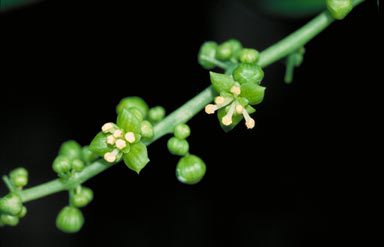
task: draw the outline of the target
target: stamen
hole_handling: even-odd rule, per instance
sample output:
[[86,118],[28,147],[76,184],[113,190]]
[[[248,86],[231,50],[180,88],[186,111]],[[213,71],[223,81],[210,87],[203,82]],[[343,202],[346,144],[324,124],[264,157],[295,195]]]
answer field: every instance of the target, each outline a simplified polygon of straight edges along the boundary
[[122,137],[123,133],[121,130],[116,130],[113,134],[114,137],[117,138]]
[[107,138],[107,143],[111,145],[114,145],[115,143],[115,137],[113,135],[109,135]]
[[134,143],[136,139],[135,140],[135,136],[133,132],[129,132],[125,134],[125,139],[130,143]]
[[111,151],[113,152],[108,152],[104,154],[104,158],[106,161],[111,163],[115,161],[116,159],[117,153],[118,155],[118,150],[114,149],[116,150]]
[[208,114],[212,114],[218,109],[216,105],[211,104],[207,104],[209,105],[206,105],[205,110],[206,113]]
[[233,102],[227,114],[222,118],[222,123],[226,126],[230,126],[228,125],[232,124],[232,117],[235,110],[236,104],[237,103]]
[[242,114],[244,109],[244,108],[241,104],[237,104],[236,107],[236,111],[238,114]]
[[102,126],[102,131],[103,133],[107,133],[113,129],[113,124],[111,123],[107,123]]
[[224,103],[225,102],[225,98],[221,96],[219,96],[215,98],[215,103],[218,105],[220,105]]
[[121,150],[122,149],[123,149],[127,146],[125,141],[121,139],[118,139],[116,142],[116,147]]
[[232,93],[236,95],[240,95],[241,91],[239,86],[234,86],[230,89],[231,93]]
[[244,110],[243,113],[244,118],[246,122],[247,123],[245,123],[248,129],[250,129],[254,128],[255,124],[255,122],[253,118],[251,118],[246,110]]

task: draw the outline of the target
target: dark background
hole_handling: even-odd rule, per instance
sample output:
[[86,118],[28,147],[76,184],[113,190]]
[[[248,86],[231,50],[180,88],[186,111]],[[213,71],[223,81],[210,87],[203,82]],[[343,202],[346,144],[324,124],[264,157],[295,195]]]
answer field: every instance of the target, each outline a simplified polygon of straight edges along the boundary
[[[28,213],[16,228],[5,227],[0,229],[0,246],[83,246],[94,243],[106,243],[111,246],[326,246],[337,244],[334,240],[340,233],[336,223],[345,210],[339,203],[351,189],[348,176],[352,160],[357,161],[359,157],[356,146],[364,145],[362,138],[366,135],[369,112],[363,103],[373,93],[371,89],[378,81],[374,73],[378,67],[378,13],[376,1],[368,1],[357,8],[344,20],[333,24],[306,46],[305,62],[296,71],[292,85],[283,84],[284,64],[280,61],[266,68],[263,84],[267,89],[264,102],[257,106],[256,126],[251,132],[241,125],[227,135],[221,130],[215,117],[200,113],[190,121],[192,135],[189,139],[192,153],[201,157],[207,163],[207,174],[199,185],[190,186],[179,183],[174,174],[178,158],[169,154],[166,147],[167,136],[149,146],[150,162],[138,177],[121,163],[85,183],[95,191],[95,200],[83,210],[86,222],[81,233],[70,235],[61,232],[55,228],[55,216],[67,202],[67,193],[60,193],[27,203]],[[256,8],[248,1],[185,1],[174,4],[161,2],[128,3],[88,1],[71,2],[58,0],[44,2],[0,14],[0,75],[1,95],[0,174],[6,174],[15,167],[23,166],[30,171],[30,187],[56,178],[50,166],[62,142],[73,138],[83,145],[88,144],[103,123],[115,120],[115,105],[125,96],[137,95],[143,97],[150,106],[161,105],[171,112],[209,85],[209,74],[197,64],[196,58],[199,47],[206,39],[221,42],[231,38],[239,39],[244,46],[263,50],[307,22],[311,18],[291,19],[271,15]],[[5,186],[0,186],[0,195],[7,193]]]

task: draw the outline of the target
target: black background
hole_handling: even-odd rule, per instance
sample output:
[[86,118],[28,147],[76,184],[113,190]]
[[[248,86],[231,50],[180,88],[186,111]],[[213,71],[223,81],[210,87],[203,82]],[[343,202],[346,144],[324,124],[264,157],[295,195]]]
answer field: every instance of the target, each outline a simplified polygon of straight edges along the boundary
[[[378,66],[378,10],[374,0],[357,7],[345,20],[333,24],[307,45],[304,63],[296,71],[292,85],[283,84],[284,64],[280,61],[266,68],[263,84],[267,87],[264,103],[257,106],[256,127],[250,132],[242,124],[227,135],[221,130],[215,117],[200,113],[189,122],[193,133],[189,139],[192,153],[201,157],[207,163],[207,174],[199,185],[190,186],[179,183],[174,174],[178,158],[169,154],[166,147],[167,136],[149,147],[150,162],[138,177],[121,163],[85,183],[95,191],[95,200],[83,210],[86,222],[81,233],[70,235],[61,232],[55,228],[55,216],[67,202],[67,193],[60,193],[27,203],[28,213],[16,228],[5,227],[0,229],[0,246],[83,246],[94,243],[106,243],[112,246],[268,246],[329,246],[339,234],[336,222],[345,209],[338,206],[344,195],[351,190],[347,174],[352,160],[358,161],[357,146],[365,144],[362,140],[366,133],[369,112],[363,103],[378,80],[373,73]],[[78,1],[72,2],[56,0],[2,13],[0,17],[0,66],[1,104],[0,173],[5,174],[15,167],[24,165],[30,172],[30,187],[55,178],[51,165],[61,143],[73,138],[83,145],[88,144],[103,123],[115,120],[115,105],[125,96],[137,95],[143,97],[150,106],[161,105],[171,112],[209,85],[209,74],[197,64],[196,58],[199,47],[206,39],[221,42],[233,38],[241,40],[244,46],[263,50],[307,22],[310,18],[290,19],[269,15],[245,1],[185,1],[176,3],[146,2],[139,4],[102,1]],[[7,192],[5,186],[0,186],[1,196]]]

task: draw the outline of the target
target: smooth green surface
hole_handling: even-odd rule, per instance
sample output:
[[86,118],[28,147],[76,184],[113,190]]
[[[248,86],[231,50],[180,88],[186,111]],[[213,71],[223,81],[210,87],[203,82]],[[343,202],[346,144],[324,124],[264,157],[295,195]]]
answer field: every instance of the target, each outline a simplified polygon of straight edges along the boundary
[[[327,11],[314,18],[314,19],[307,24],[286,38],[260,53],[260,59],[258,64],[263,68],[274,62],[286,56],[302,46],[327,27],[333,20]],[[204,90],[154,126],[155,135],[152,139],[144,142],[147,146],[165,135],[173,132],[175,126],[180,123],[185,123],[202,110],[206,105],[212,101],[216,95],[211,85]],[[56,179],[34,187],[19,192],[23,202],[30,201],[54,193],[61,191],[66,190],[84,182],[112,166],[117,163],[108,163],[102,160],[98,160],[85,168],[82,172],[74,174],[72,178],[65,180]],[[214,61],[219,67],[221,64],[223,69],[227,69],[226,64]],[[357,0],[353,2],[356,5],[364,1],[362,0]]]

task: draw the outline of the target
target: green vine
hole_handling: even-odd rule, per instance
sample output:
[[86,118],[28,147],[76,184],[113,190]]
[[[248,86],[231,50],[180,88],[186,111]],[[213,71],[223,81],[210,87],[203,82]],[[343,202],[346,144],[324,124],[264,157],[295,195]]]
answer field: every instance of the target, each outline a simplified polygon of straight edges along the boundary
[[[262,102],[265,89],[261,84],[264,73],[261,69],[285,57],[287,61],[286,83],[292,81],[293,69],[301,64],[303,53],[303,46],[327,27],[336,19],[343,19],[353,7],[359,4],[364,0],[327,1],[328,10],[323,12],[299,29],[282,40],[259,53],[257,50],[242,47],[239,41],[230,40],[219,45],[213,42],[204,43],[199,54],[199,63],[206,69],[218,67],[224,70],[224,74],[215,73],[211,72],[211,85],[176,110],[165,117],[165,110],[160,106],[149,108],[141,98],[135,97],[124,98],[117,107],[118,117],[116,123],[106,123],[89,146],[81,147],[75,141],[70,141],[63,144],[57,157],[53,163],[53,170],[58,174],[59,178],[27,189],[22,188],[28,183],[28,172],[22,168],[17,168],[8,175],[2,177],[10,193],[0,199],[0,225],[17,225],[19,219],[26,214],[26,209],[22,204],[62,191],[69,191],[69,205],[60,212],[56,222],[57,226],[62,230],[70,233],[79,231],[84,223],[84,219],[79,208],[88,204],[93,199],[93,191],[81,185],[86,181],[118,163],[122,160],[131,169],[139,173],[149,161],[147,154],[147,147],[160,138],[168,134],[175,134],[168,142],[168,147],[171,153],[182,157],[177,166],[177,177],[182,183],[194,184],[200,181],[205,173],[205,164],[200,158],[189,153],[189,145],[186,139],[190,134],[191,130],[186,124],[191,118],[204,109],[209,115],[217,111],[221,127],[226,131],[232,130],[244,117],[246,126],[251,130],[254,126],[254,122],[250,115],[256,110],[250,105],[256,105]],[[216,104],[210,104],[213,100]]]

